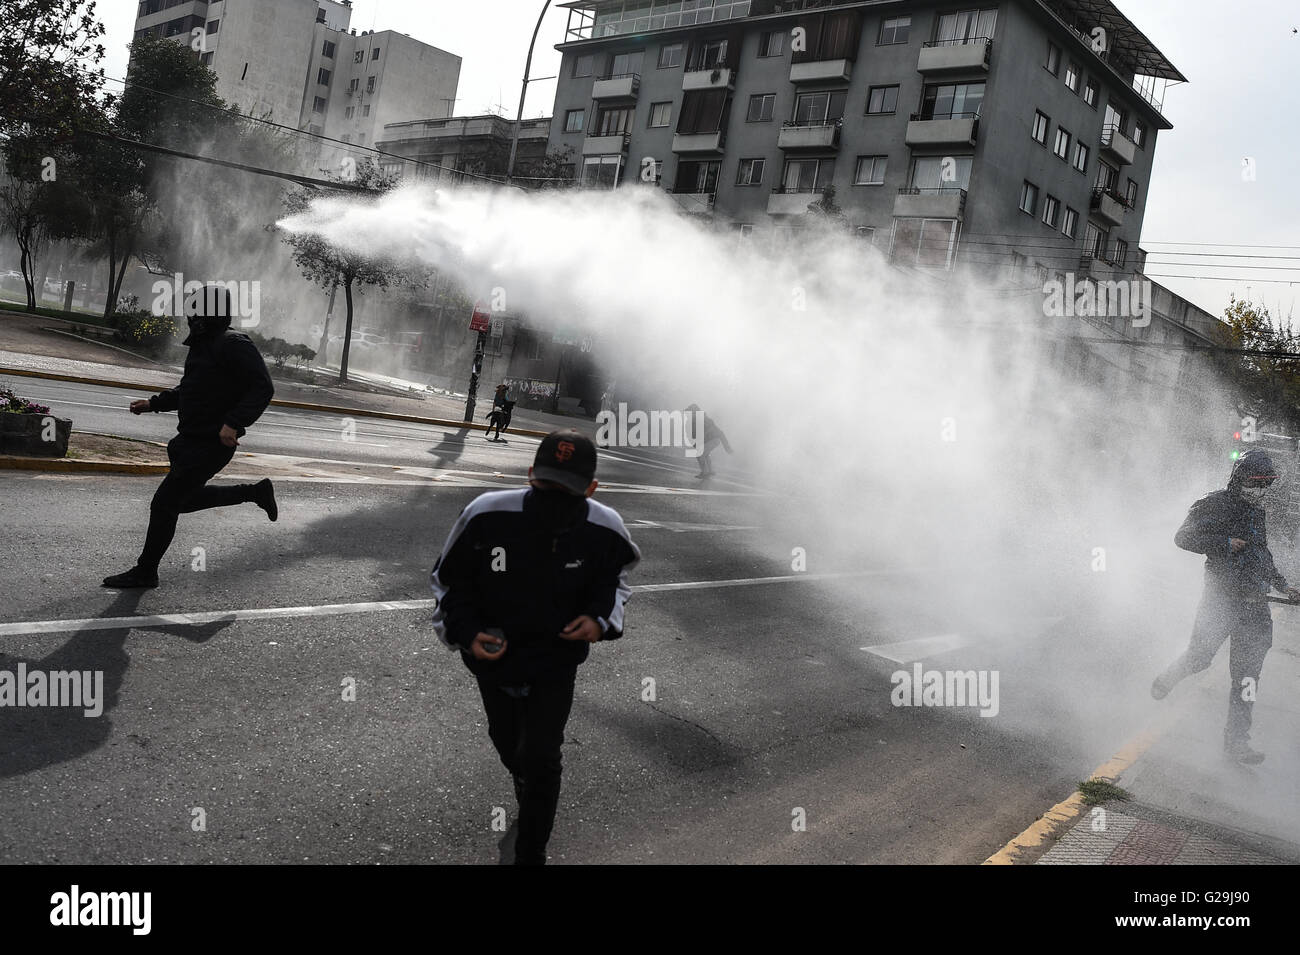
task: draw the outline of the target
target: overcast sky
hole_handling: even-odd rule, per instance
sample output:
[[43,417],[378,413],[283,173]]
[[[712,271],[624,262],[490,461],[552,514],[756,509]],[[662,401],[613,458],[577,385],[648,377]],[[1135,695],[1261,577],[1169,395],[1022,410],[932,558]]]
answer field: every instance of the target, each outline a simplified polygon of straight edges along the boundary
[[[1293,68],[1300,56],[1300,9],[1294,0],[1238,0],[1230,9],[1216,0],[1118,0],[1117,5],[1190,80],[1168,89],[1163,112],[1176,128],[1160,135],[1140,245],[1150,253],[1146,272],[1209,311],[1220,315],[1232,292],[1265,302],[1285,316],[1293,310],[1300,283],[1300,217],[1300,129],[1290,91]],[[529,40],[544,0],[354,0],[353,27],[361,29],[394,29],[458,55],[463,61],[456,113],[515,112]],[[110,76],[123,77],[137,3],[132,0],[101,0],[99,10],[108,30],[105,69]],[[531,75],[546,78],[556,74],[568,11],[551,6],[539,37]],[[550,115],[556,84],[550,80],[531,85],[525,116]],[[1173,251],[1241,255],[1236,258],[1171,255]],[[1255,181],[1243,180],[1242,162],[1253,158]],[[1206,276],[1231,276],[1234,281],[1208,281]],[[1174,275],[1201,276],[1201,280],[1169,278]]]

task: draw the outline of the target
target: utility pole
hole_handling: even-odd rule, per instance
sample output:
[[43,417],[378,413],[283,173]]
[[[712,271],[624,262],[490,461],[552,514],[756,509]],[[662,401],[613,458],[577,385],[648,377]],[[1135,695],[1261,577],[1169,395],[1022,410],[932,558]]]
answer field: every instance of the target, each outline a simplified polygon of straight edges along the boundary
[[536,25],[529,48],[527,56],[516,120],[513,131],[511,147],[506,176],[507,185],[512,181],[517,157],[521,126],[526,96],[535,44],[544,18],[549,8],[551,0],[546,0]]

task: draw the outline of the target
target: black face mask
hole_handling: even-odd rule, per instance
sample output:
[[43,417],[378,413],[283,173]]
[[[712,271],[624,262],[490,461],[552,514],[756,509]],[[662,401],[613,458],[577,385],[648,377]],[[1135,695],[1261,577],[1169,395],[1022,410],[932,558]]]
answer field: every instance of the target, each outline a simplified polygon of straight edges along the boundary
[[586,498],[560,489],[541,489],[534,487],[530,492],[528,509],[543,526],[550,530],[558,530],[566,528],[578,521],[586,512]]

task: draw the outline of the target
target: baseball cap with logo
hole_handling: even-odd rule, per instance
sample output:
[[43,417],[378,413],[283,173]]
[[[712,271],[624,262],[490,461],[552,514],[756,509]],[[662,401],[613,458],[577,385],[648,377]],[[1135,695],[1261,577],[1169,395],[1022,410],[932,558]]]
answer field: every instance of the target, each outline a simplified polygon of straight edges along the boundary
[[534,460],[532,474],[533,479],[550,481],[560,485],[573,494],[584,495],[595,475],[597,460],[596,448],[590,439],[576,430],[568,429],[550,433],[541,443]]

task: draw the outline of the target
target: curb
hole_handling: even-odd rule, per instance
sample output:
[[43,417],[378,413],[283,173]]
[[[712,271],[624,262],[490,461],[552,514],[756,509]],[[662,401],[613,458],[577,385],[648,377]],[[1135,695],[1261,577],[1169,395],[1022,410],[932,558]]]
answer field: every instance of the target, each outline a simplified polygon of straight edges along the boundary
[[[275,406],[333,414],[339,414],[345,417],[366,417],[462,429],[489,431],[489,425],[389,412],[364,410],[312,403],[277,399],[272,399],[271,405]],[[10,375],[19,377],[36,378],[124,389],[156,394],[159,389],[155,387],[112,379],[102,379],[23,369],[0,368],[0,375]],[[547,437],[548,432],[525,429],[507,428],[505,433],[541,438]]]
[[[1071,796],[1052,807],[1030,826],[982,863],[984,865],[1018,865],[1024,853],[1041,848],[1061,837],[1087,809],[1082,793],[1076,790]],[[1164,726],[1144,731],[1124,745],[1114,756],[1095,770],[1088,781],[1102,781],[1114,783],[1123,771],[1129,768],[1163,734]]]
[[5,455],[0,455],[0,470],[18,470],[69,473],[112,473],[138,475],[155,475],[168,473],[170,466],[162,464],[138,464],[90,459],[46,458],[34,458]]

